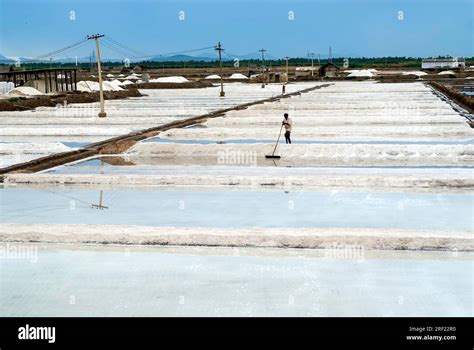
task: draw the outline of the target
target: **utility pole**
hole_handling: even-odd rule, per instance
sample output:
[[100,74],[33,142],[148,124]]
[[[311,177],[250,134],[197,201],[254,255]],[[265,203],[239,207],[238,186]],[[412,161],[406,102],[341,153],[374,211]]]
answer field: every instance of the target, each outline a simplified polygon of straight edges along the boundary
[[262,48],[258,51],[261,52],[262,58],[262,69],[263,73],[262,75],[263,77],[262,88],[265,88],[266,77],[265,72],[265,67],[264,52],[266,52],[266,50]]
[[310,53],[309,55],[311,58],[311,76],[314,77],[314,58],[315,54],[314,53]]
[[286,60],[286,69],[287,83],[289,79],[289,74],[288,61],[290,57],[287,56],[283,58]]
[[87,36],[87,40],[95,39],[96,48],[97,56],[98,69],[99,83],[100,108],[100,110],[98,116],[102,118],[106,117],[106,113],[104,109],[104,105],[103,86],[102,81],[101,62],[100,55],[99,42],[98,38],[104,37],[104,35],[94,34],[96,35],[91,35]]
[[222,51],[225,50],[221,47],[221,43],[219,41],[218,44],[215,49],[216,50],[218,51],[219,59],[220,75],[221,89],[220,93],[220,97],[225,97],[225,94],[223,86],[223,76],[222,57]]

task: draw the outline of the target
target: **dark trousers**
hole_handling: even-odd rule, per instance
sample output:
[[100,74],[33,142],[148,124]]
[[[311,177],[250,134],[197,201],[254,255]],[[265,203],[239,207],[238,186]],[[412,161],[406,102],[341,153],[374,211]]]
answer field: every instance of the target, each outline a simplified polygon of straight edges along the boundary
[[290,136],[291,132],[290,131],[286,131],[285,134],[285,139],[287,144],[291,144],[291,140]]

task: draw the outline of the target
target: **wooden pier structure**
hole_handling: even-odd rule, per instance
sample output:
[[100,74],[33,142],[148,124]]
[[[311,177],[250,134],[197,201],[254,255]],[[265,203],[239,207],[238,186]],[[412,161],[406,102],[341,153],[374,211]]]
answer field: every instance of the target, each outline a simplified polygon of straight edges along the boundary
[[48,69],[20,70],[15,70],[7,72],[0,72],[0,81],[13,82],[15,87],[27,85],[35,88],[45,93],[67,91],[77,91],[77,69],[73,68],[50,68]]

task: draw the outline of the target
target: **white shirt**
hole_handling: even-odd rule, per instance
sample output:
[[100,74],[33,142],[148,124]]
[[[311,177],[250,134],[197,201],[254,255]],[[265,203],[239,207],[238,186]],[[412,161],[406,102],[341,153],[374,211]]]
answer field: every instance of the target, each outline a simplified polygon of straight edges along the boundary
[[292,130],[292,120],[289,116],[287,119],[284,118],[283,122],[288,123],[284,125],[286,131],[287,131],[291,132]]

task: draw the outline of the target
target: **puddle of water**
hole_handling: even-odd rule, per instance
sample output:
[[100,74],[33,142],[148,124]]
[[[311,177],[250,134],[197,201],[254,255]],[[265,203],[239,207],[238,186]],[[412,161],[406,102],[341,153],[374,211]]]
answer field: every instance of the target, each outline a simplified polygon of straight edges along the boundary
[[[76,171],[82,173],[107,173],[111,170],[118,167],[121,168],[126,167],[130,167],[131,172],[135,167],[133,163],[119,156],[103,156],[101,157],[93,158],[62,166],[49,170],[43,171],[46,173],[76,173]],[[73,169],[75,171],[68,171]]]
[[82,148],[88,145],[91,142],[69,142],[65,141],[67,142],[60,142],[63,144],[68,147],[73,148]]
[[95,168],[100,167],[107,167],[111,165],[100,160],[100,158],[94,158],[96,159],[91,159],[84,161],[76,163],[75,164],[70,166],[71,167],[91,167]]
[[90,208],[92,204],[100,204],[101,190],[62,190],[0,189],[0,223],[91,224],[114,224],[160,226],[243,228],[248,227],[318,227],[379,228],[459,230],[473,230],[472,211],[474,203],[474,196],[453,194],[370,193],[320,192],[295,192],[275,191],[260,192],[244,191],[195,191],[191,189],[141,190],[114,190],[102,192],[102,204],[110,209],[99,210]]

